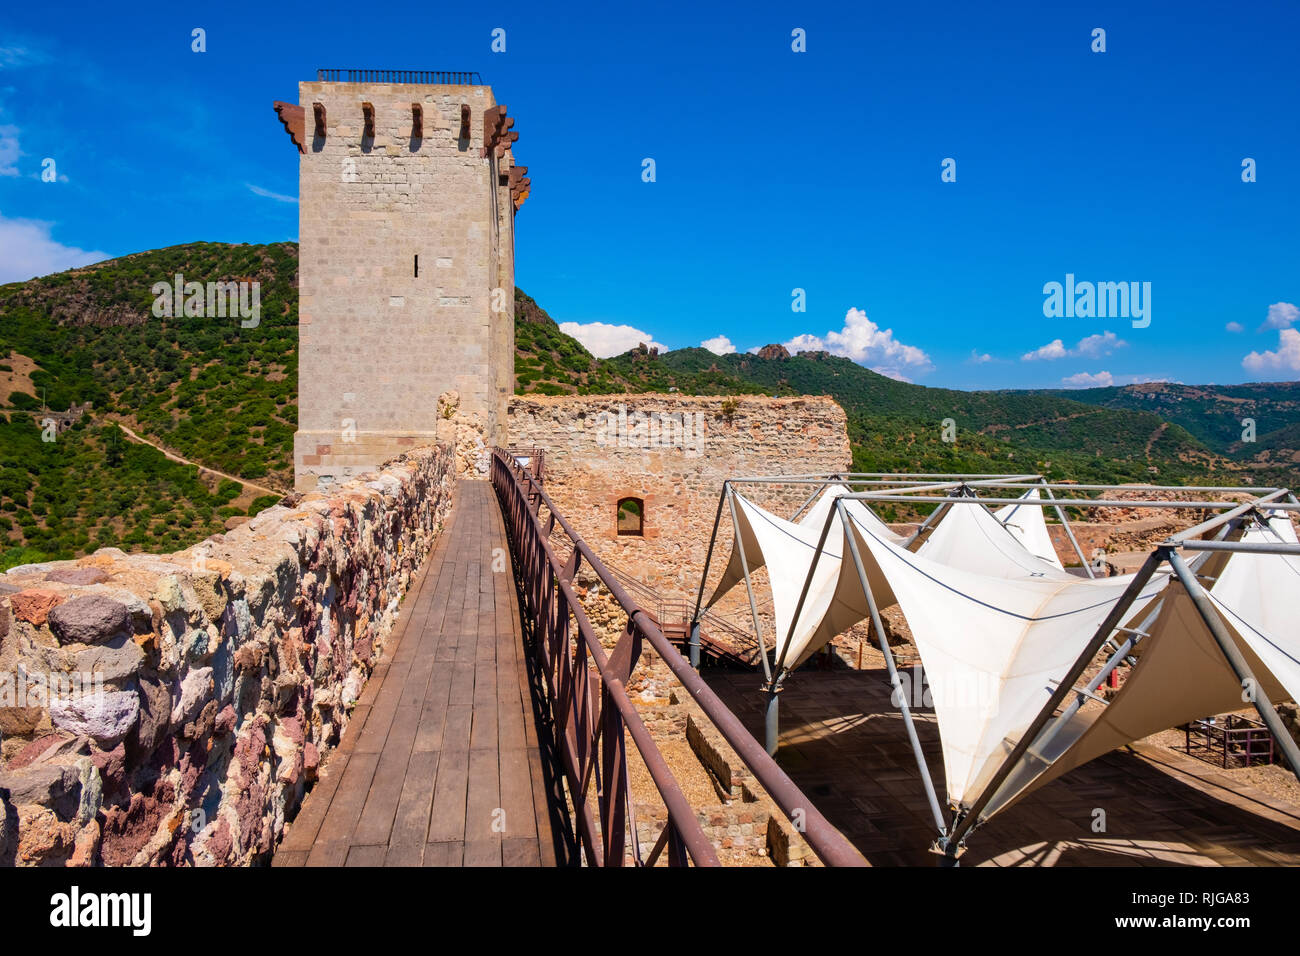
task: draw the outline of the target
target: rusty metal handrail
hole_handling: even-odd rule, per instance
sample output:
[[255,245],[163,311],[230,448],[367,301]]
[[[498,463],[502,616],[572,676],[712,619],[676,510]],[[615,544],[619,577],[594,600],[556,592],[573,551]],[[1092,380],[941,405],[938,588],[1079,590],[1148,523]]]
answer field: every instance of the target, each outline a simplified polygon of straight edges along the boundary
[[[669,864],[707,866],[720,866],[716,851],[627,695],[625,685],[641,653],[641,633],[631,618],[613,652],[607,656],[571,584],[581,556],[576,549],[562,565],[549,542],[549,530],[542,527],[536,508],[541,486],[527,473],[528,491],[520,480],[523,470],[514,458],[497,448],[493,453],[491,478],[505,516],[533,653],[546,684],[559,751],[574,808],[578,836],[589,863],[598,866],[623,866],[627,849],[626,831],[630,831],[635,865],[653,866],[665,848]],[[632,738],[668,812],[668,820],[649,856],[642,857],[630,791],[624,730]],[[600,820],[598,827],[587,795],[594,783]],[[576,639],[571,634],[571,619],[578,627]],[[600,680],[593,682],[593,667]]]
[[[867,866],[862,855],[821,813],[673,646],[648,613],[638,605],[553,504],[543,487],[500,449],[494,449],[492,477],[512,528],[518,528],[521,540],[517,548],[526,563],[520,570],[526,589],[536,592],[528,596],[530,615],[536,609],[547,615],[547,630],[557,627],[568,637],[567,613],[560,622],[549,616],[553,609],[542,601],[558,584],[584,638],[576,643],[578,656],[586,645],[604,676],[604,654],[569,583],[581,558],[585,560],[629,616],[625,631],[610,660],[617,663],[622,676],[618,691],[639,658],[642,639],[647,640],[824,864],[831,866]],[[560,572],[548,539],[556,522],[574,544],[571,558]],[[668,790],[655,778],[669,808],[670,821],[679,825],[668,795],[685,799],[666,768]],[[572,690],[560,686],[557,701],[562,709],[573,709]],[[541,504],[549,511],[548,528],[543,528],[538,517]],[[622,701],[632,716],[636,715],[624,694]],[[554,652],[543,660],[544,667],[554,663]],[[624,714],[635,739],[634,723]],[[637,739],[643,758],[648,753]],[[649,742],[656,759],[659,751]],[[645,730],[637,717],[635,727]]]

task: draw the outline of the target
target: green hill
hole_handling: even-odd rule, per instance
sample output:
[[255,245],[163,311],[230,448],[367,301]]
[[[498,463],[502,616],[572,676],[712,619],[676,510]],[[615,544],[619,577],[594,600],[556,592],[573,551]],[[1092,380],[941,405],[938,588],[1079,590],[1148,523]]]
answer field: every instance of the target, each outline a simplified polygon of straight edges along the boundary
[[[0,379],[10,394],[0,394],[0,567],[44,557],[73,557],[103,545],[178,549],[202,539],[237,514],[256,511],[273,498],[170,461],[154,449],[132,444],[111,426],[116,420],[187,460],[285,491],[292,485],[292,440],[297,420],[297,245],[192,243],[132,255],[92,266],[0,287]],[[698,347],[667,352],[639,348],[610,359],[597,359],[558,326],[530,296],[516,289],[516,370],[518,392],[602,394],[677,390],[686,394],[829,394],[845,407],[857,470],[1030,471],[1082,481],[1292,482],[1300,447],[1300,383],[1197,387],[1166,385],[1071,391],[957,391],[898,382],[828,353],[789,354],[779,347],[721,357]],[[238,318],[155,317],[153,285],[181,273],[188,282],[258,281],[262,311],[256,327],[244,328]],[[37,413],[43,405],[58,412],[85,401],[94,403],[89,416],[50,442],[41,442]],[[1241,442],[1244,417],[1256,419],[1257,441]],[[952,418],[957,426],[957,442],[942,441],[942,421]]]

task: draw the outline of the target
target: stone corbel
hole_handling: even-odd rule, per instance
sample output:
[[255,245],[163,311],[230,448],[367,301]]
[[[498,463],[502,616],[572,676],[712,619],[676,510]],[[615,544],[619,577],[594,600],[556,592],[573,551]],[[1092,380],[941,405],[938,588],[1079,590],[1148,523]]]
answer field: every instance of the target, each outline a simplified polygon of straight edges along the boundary
[[517,211],[521,207],[527,196],[530,186],[530,180],[527,176],[528,166],[513,166],[509,172],[509,183],[511,199],[514,207]]
[[278,101],[274,101],[273,106],[281,123],[300,153],[305,153],[305,109],[300,105]]
[[511,131],[515,119],[507,116],[507,108],[504,103],[484,111],[484,144],[480,155],[485,158],[490,155],[503,156],[505,151],[518,137],[518,133]]
[[314,102],[313,106],[315,129],[314,133],[316,137],[324,139],[326,135],[326,109],[323,103],[318,102]]
[[363,136],[368,137],[373,139],[375,135],[375,110],[373,104],[369,102],[362,102],[362,107],[364,122]]

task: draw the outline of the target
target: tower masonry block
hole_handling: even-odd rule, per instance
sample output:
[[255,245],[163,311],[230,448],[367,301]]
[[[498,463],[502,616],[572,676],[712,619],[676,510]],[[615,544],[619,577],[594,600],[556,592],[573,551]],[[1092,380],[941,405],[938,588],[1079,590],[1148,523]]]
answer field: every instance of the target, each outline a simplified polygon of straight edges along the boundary
[[[512,161],[513,123],[487,85],[425,82],[346,82],[322,79],[299,84],[299,103],[275,103],[276,112],[299,153],[300,198],[299,211],[299,424],[294,443],[296,489],[309,490],[373,470],[386,459],[439,439],[439,396],[453,390],[459,397],[458,414],[479,429],[485,447],[505,443],[506,405],[514,389],[514,215],[529,191],[526,170]],[[366,76],[430,77],[435,74],[366,72]]]

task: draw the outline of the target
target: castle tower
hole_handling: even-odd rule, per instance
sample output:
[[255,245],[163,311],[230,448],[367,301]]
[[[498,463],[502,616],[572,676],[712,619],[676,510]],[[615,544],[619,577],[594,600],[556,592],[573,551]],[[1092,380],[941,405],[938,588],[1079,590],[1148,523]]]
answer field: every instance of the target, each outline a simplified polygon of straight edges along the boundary
[[452,389],[460,395],[459,411],[480,428],[485,444],[504,443],[507,403],[514,388],[514,216],[529,192],[525,169],[512,161],[513,121],[476,74],[415,71],[320,70],[316,81],[299,83],[299,104],[275,102],[275,109],[300,154],[299,369],[299,423],[294,445],[296,489],[306,490],[368,470],[414,446],[433,442],[438,437],[439,395]]

